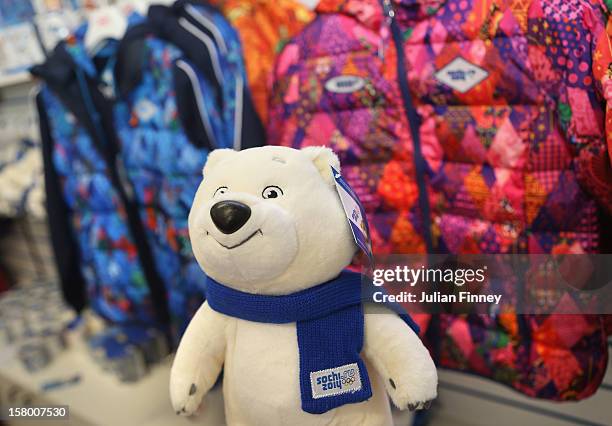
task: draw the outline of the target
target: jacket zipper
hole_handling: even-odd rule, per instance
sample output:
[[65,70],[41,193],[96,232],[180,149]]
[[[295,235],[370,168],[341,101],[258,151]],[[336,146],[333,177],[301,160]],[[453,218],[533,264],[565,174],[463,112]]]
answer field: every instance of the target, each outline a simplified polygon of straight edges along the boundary
[[242,135],[243,113],[244,84],[244,81],[241,74],[237,74],[236,79],[235,103],[234,120],[233,149],[238,150],[242,150]]
[[397,53],[397,66],[398,80],[403,102],[410,128],[414,150],[414,160],[418,190],[418,201],[421,214],[423,234],[425,241],[427,253],[432,254],[434,253],[432,236],[431,231],[431,221],[430,208],[425,179],[427,167],[426,163],[422,155],[420,136],[421,118],[414,107],[407,78],[406,70],[405,57],[403,47],[403,38],[395,18],[395,12],[390,0],[382,0],[382,3],[387,23],[390,29]]

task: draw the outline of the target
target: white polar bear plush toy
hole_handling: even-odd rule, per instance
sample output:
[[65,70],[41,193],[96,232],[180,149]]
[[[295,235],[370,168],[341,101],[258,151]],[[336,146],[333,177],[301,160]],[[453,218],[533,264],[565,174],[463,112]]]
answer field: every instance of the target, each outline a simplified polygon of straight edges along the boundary
[[431,357],[416,333],[396,313],[373,313],[361,307],[360,280],[343,271],[355,254],[356,246],[335,186],[330,166],[340,171],[338,157],[327,147],[310,147],[300,150],[282,147],[265,146],[242,151],[216,150],[210,154],[204,169],[204,179],[197,191],[189,217],[189,231],[195,257],[207,275],[207,298],[190,323],[179,345],[171,371],[170,394],[176,414],[189,415],[195,412],[223,369],[223,390],[226,418],[228,425],[390,425],[392,421],[389,399],[400,409],[425,407],[437,395],[437,373]]

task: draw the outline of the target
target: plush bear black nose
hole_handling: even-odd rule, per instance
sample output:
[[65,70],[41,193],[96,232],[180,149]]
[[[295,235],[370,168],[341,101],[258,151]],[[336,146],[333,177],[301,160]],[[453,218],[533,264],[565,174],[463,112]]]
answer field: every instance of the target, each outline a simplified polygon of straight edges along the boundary
[[248,220],[251,214],[251,209],[247,205],[237,201],[227,200],[225,201],[221,201],[213,205],[210,211],[211,217],[216,227],[225,234],[232,234],[241,228]]

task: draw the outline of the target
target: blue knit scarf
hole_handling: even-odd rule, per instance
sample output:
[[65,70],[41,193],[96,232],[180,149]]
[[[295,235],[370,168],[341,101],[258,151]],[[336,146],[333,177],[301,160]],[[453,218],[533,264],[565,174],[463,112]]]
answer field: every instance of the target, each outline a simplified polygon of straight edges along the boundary
[[[307,413],[320,414],[345,404],[365,401],[373,395],[365,364],[360,356],[364,338],[364,318],[361,293],[362,275],[344,270],[338,277],[315,287],[284,296],[257,295],[234,290],[208,277],[206,295],[209,306],[215,311],[248,321],[279,324],[296,322],[300,367],[300,382],[302,409]],[[418,334],[418,325],[405,313],[399,315]]]

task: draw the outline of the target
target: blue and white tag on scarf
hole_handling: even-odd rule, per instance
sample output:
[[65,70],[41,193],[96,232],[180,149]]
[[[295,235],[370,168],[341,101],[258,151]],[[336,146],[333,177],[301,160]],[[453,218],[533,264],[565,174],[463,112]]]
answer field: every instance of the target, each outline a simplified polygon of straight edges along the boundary
[[334,167],[331,167],[332,174],[334,179],[335,185],[339,195],[355,241],[360,248],[368,257],[370,263],[374,262],[369,231],[365,210],[358,197],[348,183]]
[[315,399],[347,393],[357,392],[362,389],[361,372],[357,363],[352,363],[338,367],[317,371],[311,372],[310,376],[312,396]]

